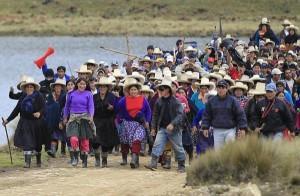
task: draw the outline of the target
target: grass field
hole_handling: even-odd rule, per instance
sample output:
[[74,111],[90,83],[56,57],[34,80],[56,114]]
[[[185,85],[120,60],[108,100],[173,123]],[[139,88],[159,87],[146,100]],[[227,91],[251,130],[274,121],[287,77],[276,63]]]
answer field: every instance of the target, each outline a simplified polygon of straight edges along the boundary
[[162,1],[156,0],[112,0],[108,1],[102,0],[52,0],[47,4],[41,3],[45,0],[0,0],[0,35],[72,35],[76,36],[83,35],[122,35],[126,34],[133,35],[168,36],[206,36],[211,34],[215,26],[219,27],[219,17],[223,17],[223,32],[238,35],[249,35],[256,29],[261,17],[268,17],[271,21],[272,28],[277,32],[281,29],[281,23],[283,19],[287,18],[297,25],[300,20],[300,0],[276,0],[278,1],[264,0],[241,1],[235,0],[218,0],[214,2],[207,0],[166,0]]

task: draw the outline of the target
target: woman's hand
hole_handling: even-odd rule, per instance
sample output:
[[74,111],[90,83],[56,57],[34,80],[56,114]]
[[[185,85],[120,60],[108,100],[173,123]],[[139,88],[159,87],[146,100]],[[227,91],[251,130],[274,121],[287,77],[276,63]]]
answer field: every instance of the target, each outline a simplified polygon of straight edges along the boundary
[[2,125],[5,126],[6,126],[7,123],[8,125],[8,122],[6,118],[4,121],[3,119]]
[[33,116],[36,118],[39,118],[41,114],[40,112],[36,112],[34,114],[33,112]]

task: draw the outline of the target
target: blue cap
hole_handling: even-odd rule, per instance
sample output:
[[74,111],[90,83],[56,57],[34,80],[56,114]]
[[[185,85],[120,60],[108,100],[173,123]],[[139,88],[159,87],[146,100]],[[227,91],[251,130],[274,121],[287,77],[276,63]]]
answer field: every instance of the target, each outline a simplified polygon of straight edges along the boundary
[[220,80],[217,84],[217,86],[222,86],[227,87],[228,86],[228,82],[227,84],[226,80]]
[[277,89],[275,84],[273,83],[268,83],[270,84],[266,85],[266,91],[278,92],[277,91]]

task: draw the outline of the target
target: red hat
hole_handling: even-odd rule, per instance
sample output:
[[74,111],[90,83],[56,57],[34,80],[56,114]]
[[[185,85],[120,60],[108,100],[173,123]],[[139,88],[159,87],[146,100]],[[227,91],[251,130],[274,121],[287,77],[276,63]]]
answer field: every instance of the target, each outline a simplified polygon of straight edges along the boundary
[[208,59],[208,63],[212,63],[216,60],[212,57],[209,57]]

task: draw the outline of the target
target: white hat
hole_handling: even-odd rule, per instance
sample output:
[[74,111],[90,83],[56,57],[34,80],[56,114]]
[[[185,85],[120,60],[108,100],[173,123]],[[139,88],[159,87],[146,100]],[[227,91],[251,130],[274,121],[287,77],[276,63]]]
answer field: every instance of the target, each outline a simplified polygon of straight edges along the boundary
[[223,78],[226,74],[226,71],[222,69],[219,69],[219,71],[214,73],[221,75]]
[[210,80],[210,78],[214,78],[218,80],[217,81],[221,80],[222,78],[223,77],[219,74],[213,73],[211,73],[207,76]]
[[189,45],[189,47],[188,45],[186,49],[183,50],[186,52],[196,52],[197,50],[197,49]]
[[215,86],[216,85],[212,82],[210,82],[208,78],[203,77],[202,79],[201,77],[201,81],[199,84],[197,81],[196,85],[200,87],[203,86],[209,86],[209,89],[213,89]]
[[167,62],[172,62],[173,64],[174,58],[172,55],[168,55],[166,59]]
[[263,19],[262,17],[261,24],[267,24],[267,25],[271,22],[267,19],[269,18],[264,17]]
[[248,90],[248,86],[244,84],[241,82],[236,82],[235,85],[230,87],[230,90],[239,89],[241,89],[247,91]]
[[81,65],[79,69],[80,70],[74,70],[78,73],[87,73],[91,74],[92,72],[92,71],[87,69],[87,65],[85,64],[83,65]]
[[148,85],[142,85],[141,92],[148,92],[152,94],[154,94],[154,91],[151,89],[150,88]]
[[114,69],[113,73],[112,74],[114,77],[119,78],[124,78],[125,77],[124,73],[123,75],[120,69]]
[[138,87],[140,90],[142,86],[141,83],[137,82],[139,81],[134,78],[128,77],[126,77],[125,80],[124,84],[124,88],[127,89],[131,87],[132,86],[138,86]]
[[145,77],[138,72],[132,72],[132,74],[131,75],[127,75],[127,78],[134,78],[140,82],[142,84],[144,84],[145,80]]
[[20,85],[25,82],[28,76],[26,75],[21,75],[20,80],[20,81],[17,85],[17,89],[20,90],[21,90]]
[[234,79],[233,81],[229,75],[225,75],[223,79],[229,83],[229,86],[233,86],[235,84]]
[[178,77],[177,82],[180,83],[189,83],[190,85],[191,81],[190,83],[189,78],[190,76],[184,73],[180,75],[178,75]]
[[153,63],[153,62],[149,56],[146,56],[142,59],[138,61],[142,63],[146,62]]
[[284,19],[283,23],[281,24],[284,26],[288,26],[292,24],[288,19]]
[[160,71],[156,71],[154,77],[151,77],[148,79],[153,80],[157,80],[161,81],[163,78],[163,73]]
[[95,60],[96,59],[90,59],[83,64],[91,64],[98,65]]
[[265,82],[266,80],[265,78],[261,78],[259,75],[254,75],[249,79],[253,81],[253,82],[258,81]]
[[107,63],[105,61],[101,61],[100,60],[99,65],[105,65]]
[[33,80],[35,79],[31,77],[27,77],[25,81],[20,85],[20,89],[23,91],[25,91],[25,88],[28,84],[29,86],[29,84],[34,86],[35,90],[39,90],[40,89],[40,85]]
[[194,72],[188,71],[185,73],[188,77],[188,80],[196,80],[200,81],[200,73],[198,72]]
[[292,25],[289,26],[285,29],[291,30],[291,29],[295,30],[295,31],[299,29],[298,27],[292,24]]
[[264,95],[266,94],[265,87],[265,83],[260,83],[259,81],[256,85],[255,89],[251,89],[249,92],[249,94],[258,95]]
[[63,89],[66,87],[66,81],[62,79],[58,78],[58,80],[57,78],[55,82],[50,84],[50,88],[53,89],[55,85],[61,85]]
[[295,57],[297,57],[297,55],[291,50],[289,50],[287,54],[289,54]]
[[245,83],[251,86],[255,85],[253,84],[255,83],[251,80],[250,79],[248,75],[242,75],[242,77],[238,80],[236,80],[236,82],[240,82]]
[[161,86],[166,86],[170,88],[171,90],[172,88],[172,80],[169,79],[171,78],[165,77],[164,77],[161,83],[156,86],[156,88],[159,88]]
[[163,53],[161,49],[159,48],[154,48],[153,54],[161,54],[162,56]]
[[274,68],[271,73],[272,75],[276,75],[274,74],[278,75],[282,74],[282,71],[280,69],[276,68]]
[[271,45],[275,46],[275,42],[274,42],[268,38],[267,38],[265,42],[265,45],[269,44],[273,44]]
[[257,53],[259,52],[256,46],[250,46],[248,49],[248,53],[254,52]]
[[162,72],[164,77],[167,77],[165,76],[170,77],[172,76],[172,73],[169,67],[165,67],[163,70],[163,72]]
[[113,80],[112,82],[111,78],[107,77],[101,77],[98,82],[95,83],[96,86],[108,86],[113,85]]
[[153,75],[154,74],[155,76],[156,70],[153,69],[149,71],[146,75],[147,79],[149,76],[149,75]]
[[222,64],[220,69],[226,70],[229,69],[229,65],[227,64]]

